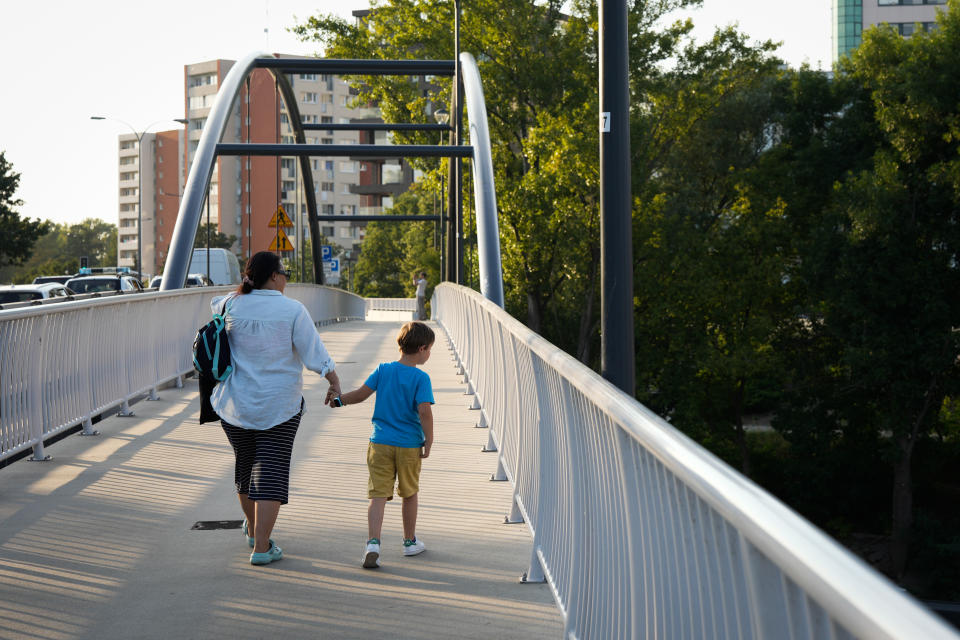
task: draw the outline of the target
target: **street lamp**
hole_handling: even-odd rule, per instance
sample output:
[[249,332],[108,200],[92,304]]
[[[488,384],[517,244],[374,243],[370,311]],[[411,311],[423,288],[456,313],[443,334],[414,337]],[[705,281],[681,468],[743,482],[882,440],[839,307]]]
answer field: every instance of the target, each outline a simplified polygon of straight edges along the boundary
[[[441,169],[440,174],[440,249],[441,264],[440,267],[441,278],[443,277],[444,271],[444,228],[445,224],[444,215],[444,174]],[[433,115],[437,123],[443,125],[448,125],[450,115],[448,111],[441,106],[438,110],[434,111]],[[441,134],[441,145],[442,143],[443,134]],[[445,256],[449,260],[449,256]]]
[[[138,280],[142,281],[143,277],[142,270],[142,143],[142,139],[152,126],[168,120],[160,120],[152,123],[139,132],[131,125],[125,121],[114,118],[110,118],[103,116],[91,116],[90,120],[109,120],[121,123],[129,128],[137,139],[138,162],[137,168],[138,180],[138,203],[137,254],[136,271]],[[189,122],[185,119],[171,119],[185,125]]]

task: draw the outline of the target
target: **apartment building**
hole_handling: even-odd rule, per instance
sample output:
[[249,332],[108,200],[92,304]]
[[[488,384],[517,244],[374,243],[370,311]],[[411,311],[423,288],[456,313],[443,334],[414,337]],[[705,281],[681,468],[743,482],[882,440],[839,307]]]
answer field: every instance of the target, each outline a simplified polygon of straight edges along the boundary
[[[182,191],[184,175],[180,152],[184,137],[182,130],[143,133],[140,142],[133,133],[123,134],[118,137],[118,204],[118,266],[137,268],[138,228],[142,222],[142,235],[140,239],[143,255],[141,267],[145,275],[159,273],[169,245]],[[142,205],[142,215],[137,209]]]
[[[283,229],[296,250],[310,237],[305,188],[313,188],[320,215],[344,216],[342,221],[321,221],[320,231],[327,239],[347,249],[356,250],[364,238],[365,224],[349,219],[353,215],[379,213],[391,206],[393,197],[407,189],[415,177],[408,164],[395,158],[310,157],[313,184],[304,186],[298,157],[218,157],[211,177],[208,200],[200,216],[203,223],[208,219],[221,233],[238,238],[232,250],[243,258],[269,248],[276,238],[276,229],[268,225],[280,204],[296,227]],[[142,203],[142,260],[144,275],[161,273],[169,249],[184,185],[205,125],[221,85],[235,61],[219,59],[184,66],[185,128],[142,135],[142,176],[137,138],[131,133],[119,136],[119,206],[118,263],[122,266],[136,267],[138,200]],[[235,104],[223,138],[223,142],[294,143],[294,132],[288,111],[279,97],[272,73],[257,69],[251,74]],[[353,106],[355,92],[342,78],[320,74],[297,74],[290,77],[302,123],[315,125],[381,121],[378,107],[371,105]],[[389,133],[318,129],[305,132],[307,144],[390,144]],[[294,251],[284,255],[293,259]]]
[[[348,157],[310,158],[313,185],[303,185],[298,157],[219,157],[210,184],[210,219],[222,233],[239,238],[234,251],[243,257],[268,249],[276,237],[276,230],[268,225],[280,204],[296,226],[284,230],[295,247],[302,246],[309,233],[305,188],[313,188],[320,215],[344,215],[344,221],[322,222],[322,235],[351,250],[363,240],[365,225],[350,221],[348,217],[360,213],[361,198],[354,190],[368,164]],[[258,69],[251,74],[236,104],[223,141],[263,143],[294,143],[294,132],[289,113],[277,93],[274,77],[267,71]],[[314,124],[344,124],[358,118],[365,119],[380,116],[376,107],[352,108],[353,91],[342,78],[318,74],[295,74],[290,77],[302,123]],[[230,60],[215,60],[185,66],[185,87],[188,127],[185,162],[189,169],[205,123],[220,85],[234,63]],[[354,131],[319,130],[306,132],[307,144],[358,144],[358,133]]]
[[929,30],[935,26],[936,13],[946,5],[947,0],[833,0],[833,29],[834,61],[846,55],[861,43],[862,31],[872,26],[884,23],[892,25],[905,37],[909,37],[918,29]]

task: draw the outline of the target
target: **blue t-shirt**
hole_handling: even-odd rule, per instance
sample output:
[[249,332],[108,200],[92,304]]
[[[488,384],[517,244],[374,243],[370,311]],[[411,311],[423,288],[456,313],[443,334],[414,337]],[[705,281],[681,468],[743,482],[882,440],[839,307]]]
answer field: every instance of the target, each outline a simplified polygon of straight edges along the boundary
[[428,402],[434,404],[431,381],[428,375],[417,367],[406,365],[396,362],[381,363],[364,383],[376,393],[375,406],[372,420],[374,428],[370,441],[375,443],[407,448],[420,448],[425,440],[419,417],[418,407],[421,403]]

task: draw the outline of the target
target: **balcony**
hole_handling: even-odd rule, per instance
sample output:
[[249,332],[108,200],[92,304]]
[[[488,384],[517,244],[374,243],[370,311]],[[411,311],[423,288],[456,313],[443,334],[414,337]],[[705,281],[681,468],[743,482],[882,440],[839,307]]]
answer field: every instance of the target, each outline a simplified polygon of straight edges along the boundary
[[358,195],[383,196],[392,197],[396,197],[406,191],[409,186],[407,183],[389,183],[385,184],[350,185],[350,193]]

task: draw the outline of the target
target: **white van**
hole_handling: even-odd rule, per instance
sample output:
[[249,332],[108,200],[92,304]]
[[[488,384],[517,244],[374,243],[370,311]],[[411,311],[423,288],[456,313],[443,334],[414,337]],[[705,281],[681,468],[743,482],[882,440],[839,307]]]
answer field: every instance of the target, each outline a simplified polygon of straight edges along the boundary
[[[239,284],[241,280],[241,272],[237,257],[227,249],[219,248],[210,248],[209,276],[215,285],[222,285]],[[188,273],[192,274],[197,273],[207,275],[207,248],[194,248]]]

